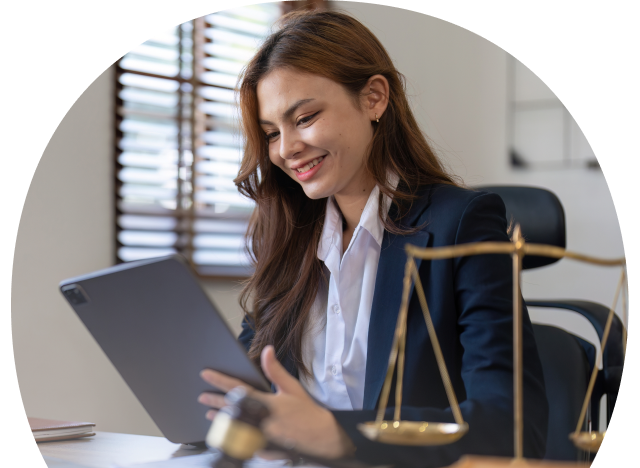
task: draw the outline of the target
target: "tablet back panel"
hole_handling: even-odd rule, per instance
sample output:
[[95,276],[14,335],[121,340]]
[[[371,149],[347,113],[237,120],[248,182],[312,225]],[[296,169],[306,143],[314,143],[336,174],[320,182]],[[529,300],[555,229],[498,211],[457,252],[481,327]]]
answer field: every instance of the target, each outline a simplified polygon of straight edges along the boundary
[[213,390],[198,375],[205,368],[212,368],[239,378],[257,388],[267,391],[271,388],[251,361],[198,283],[181,257],[173,256],[168,258],[127,263],[88,275],[63,281],[61,290],[79,317],[167,439],[177,443],[197,443],[205,440],[210,423],[205,417],[206,408],[196,401],[200,392]]

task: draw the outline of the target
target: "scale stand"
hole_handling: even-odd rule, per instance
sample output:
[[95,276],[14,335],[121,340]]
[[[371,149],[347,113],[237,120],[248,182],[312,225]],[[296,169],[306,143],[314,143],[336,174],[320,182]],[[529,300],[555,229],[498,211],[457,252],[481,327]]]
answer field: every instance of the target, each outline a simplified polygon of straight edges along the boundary
[[[569,435],[575,446],[592,453],[597,452],[604,438],[604,433],[581,431],[603,353],[609,334],[618,297],[623,291],[623,313],[626,314],[626,282],[625,259],[601,259],[571,252],[555,246],[536,244],[527,244],[521,234],[520,227],[516,225],[511,242],[482,242],[435,248],[420,248],[410,245],[406,245],[407,257],[404,278],[402,300],[389,359],[389,363],[382,391],[376,420],[360,424],[358,428],[368,439],[383,443],[420,446],[444,445],[457,441],[467,433],[468,425],[463,419],[449,376],[431,318],[426,299],[415,263],[415,258],[431,260],[485,254],[510,254],[513,262],[514,407],[514,458],[474,457],[466,456],[452,466],[457,468],[522,467],[545,467],[550,468],[586,466],[586,462],[559,462],[524,459],[523,454],[523,392],[522,319],[521,282],[522,260],[525,255],[534,255],[570,259],[602,266],[622,266],[622,272],[606,324],[599,353],[595,363],[576,430]],[[415,286],[446,392],[456,423],[401,421],[402,388],[404,369],[407,318],[409,298],[412,282]],[[383,420],[388,400],[396,362],[398,367],[393,421]]]

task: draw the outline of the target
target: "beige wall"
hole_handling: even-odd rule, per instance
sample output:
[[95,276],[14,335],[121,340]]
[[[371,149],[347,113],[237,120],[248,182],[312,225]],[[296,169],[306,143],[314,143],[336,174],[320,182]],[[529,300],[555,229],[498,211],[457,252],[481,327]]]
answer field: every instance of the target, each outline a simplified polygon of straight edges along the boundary
[[[64,119],[43,155],[25,204],[15,253],[12,318],[15,356],[19,382],[27,414],[40,417],[81,419],[96,422],[99,430],[151,434],[160,433],[56,289],[59,280],[111,265],[113,258],[113,181],[111,117],[112,75],[109,69],[83,94]],[[417,118],[451,168],[469,184],[509,183],[547,186],[559,195],[567,211],[569,248],[610,256],[622,254],[622,243],[613,206],[602,172],[583,170],[555,172],[514,172],[507,163],[506,80],[507,57],[505,52],[477,36],[448,23],[412,12],[364,4],[340,3],[340,7],[353,13],[375,32],[388,49],[400,70],[407,76]],[[525,294],[530,297],[579,297],[609,303],[617,274],[563,263],[525,275]],[[239,286],[233,281],[208,282],[206,288],[237,330],[241,314],[236,300]],[[569,321],[565,326],[578,329],[584,325]]]

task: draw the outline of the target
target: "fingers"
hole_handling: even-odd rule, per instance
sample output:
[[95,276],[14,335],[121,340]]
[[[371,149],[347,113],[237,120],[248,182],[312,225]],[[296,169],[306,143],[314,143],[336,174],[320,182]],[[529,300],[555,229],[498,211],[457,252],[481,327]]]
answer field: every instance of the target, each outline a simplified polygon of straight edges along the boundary
[[240,380],[226,375],[211,369],[204,369],[200,374],[201,378],[206,382],[215,387],[221,391],[225,393],[236,387],[241,386],[250,389],[250,387]]
[[209,407],[218,409],[224,407],[226,404],[224,399],[224,395],[217,394],[206,392],[201,394],[198,398],[198,402]]
[[218,412],[217,410],[212,409],[206,412],[206,419],[213,421]]
[[275,384],[278,390],[286,393],[297,394],[306,394],[302,388],[298,380],[293,377],[289,373],[280,363],[276,358],[273,346],[269,345],[262,350],[261,357],[261,366],[265,374],[270,381]]
[[[205,369],[200,374],[201,378],[206,382],[220,390],[226,392],[234,388],[241,386],[250,391],[253,389],[238,379],[233,378],[219,372],[209,369]],[[211,408],[206,414],[206,418],[212,421],[217,413],[217,410],[227,405],[224,399],[224,395],[208,392],[204,392],[198,396],[198,402]]]

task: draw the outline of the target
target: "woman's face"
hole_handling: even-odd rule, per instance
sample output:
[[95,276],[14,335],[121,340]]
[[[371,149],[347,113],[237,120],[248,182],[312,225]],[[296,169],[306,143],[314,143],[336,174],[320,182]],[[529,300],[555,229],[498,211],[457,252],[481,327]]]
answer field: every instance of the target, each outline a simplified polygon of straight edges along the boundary
[[307,196],[313,200],[334,195],[354,195],[372,187],[372,177],[364,171],[364,162],[373,134],[374,106],[369,92],[360,97],[361,104],[359,108],[342,85],[324,77],[303,73],[290,69],[278,69],[271,72],[260,81],[257,88],[260,124],[267,140],[270,160],[301,185]]

